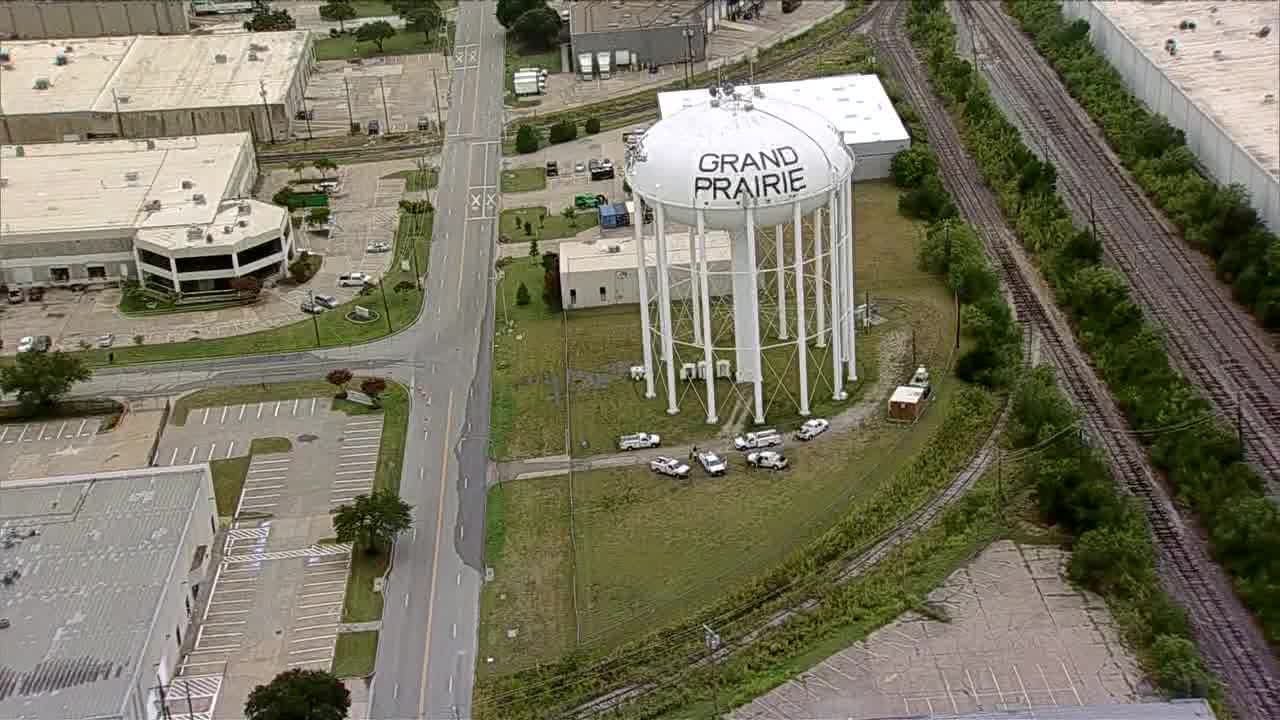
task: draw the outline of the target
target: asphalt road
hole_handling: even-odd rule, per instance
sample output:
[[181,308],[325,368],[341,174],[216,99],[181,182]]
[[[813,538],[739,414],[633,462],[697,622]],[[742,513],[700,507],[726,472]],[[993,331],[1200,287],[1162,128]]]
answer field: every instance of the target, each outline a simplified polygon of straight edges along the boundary
[[447,120],[424,310],[414,327],[385,340],[357,347],[263,356],[201,360],[131,368],[103,369],[76,390],[76,396],[165,396],[210,386],[284,381],[312,377],[336,367],[391,377],[412,387],[413,395],[400,494],[414,507],[414,527],[397,542],[391,576],[384,590],[384,614],[369,717],[380,720],[469,718],[474,675],[480,588],[483,578],[484,512],[487,466],[493,306],[493,261],[495,257],[501,150],[504,36],[495,16],[494,0],[459,4],[451,80],[452,102]]

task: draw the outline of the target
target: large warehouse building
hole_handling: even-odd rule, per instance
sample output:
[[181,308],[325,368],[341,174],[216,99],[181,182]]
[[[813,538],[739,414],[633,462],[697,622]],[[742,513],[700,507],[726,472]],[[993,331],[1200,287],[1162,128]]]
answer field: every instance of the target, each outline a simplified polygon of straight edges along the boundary
[[2,0],[0,4],[0,39],[30,39],[72,37],[90,37],[147,34],[184,34],[189,30],[189,0],[114,0],[107,2],[100,0]]
[[0,654],[0,717],[72,720],[150,720],[159,717],[160,694],[175,672],[192,613],[208,575],[216,526],[214,489],[208,465],[155,468],[9,482],[0,487],[0,531],[5,537],[0,553],[6,587],[0,589],[0,616],[8,621],[0,632],[5,650]]
[[[737,4],[738,0],[575,0],[569,4],[569,29],[574,70],[583,75],[621,68],[639,68],[692,61],[699,62],[705,59],[707,38]],[[585,56],[590,56],[591,67],[584,67]]]
[[250,132],[260,141],[289,139],[314,65],[313,38],[308,31],[238,33],[175,37],[145,36],[75,40],[7,42],[0,60],[0,143],[33,143],[113,137],[134,138],[183,136],[213,133]]
[[[827,119],[843,136],[845,142],[855,155],[854,180],[862,180],[885,178],[891,175],[890,165],[894,155],[910,146],[910,137],[877,76],[873,75],[843,75],[758,85],[765,97],[779,99],[813,110]],[[705,103],[708,91],[701,89],[659,93],[660,116],[667,118],[687,107]],[[736,89],[738,93],[749,96],[754,88],[743,86]]]
[[1111,62],[1137,97],[1185,133],[1188,145],[1211,175],[1223,184],[1240,184],[1249,191],[1254,206],[1271,229],[1280,233],[1280,5],[1273,1],[1240,0],[1229,2],[1194,0],[1167,3],[1073,0],[1062,3],[1065,16],[1089,21],[1092,42]]
[[123,140],[0,147],[0,281],[11,288],[84,286],[134,280],[154,287],[188,293],[230,289],[233,278],[248,276],[264,279],[283,276],[293,252],[288,213],[282,208],[249,198],[258,173],[252,143],[247,133],[147,140]]

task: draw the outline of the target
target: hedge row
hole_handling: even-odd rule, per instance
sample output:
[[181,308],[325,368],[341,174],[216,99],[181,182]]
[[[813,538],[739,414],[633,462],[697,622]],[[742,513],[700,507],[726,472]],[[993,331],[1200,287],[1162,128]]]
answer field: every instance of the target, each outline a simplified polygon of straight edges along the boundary
[[1007,435],[1015,451],[1028,453],[1022,463],[1023,481],[1035,490],[1041,517],[1075,536],[1068,570],[1069,578],[1105,597],[1125,636],[1151,678],[1164,690],[1175,697],[1209,697],[1216,705],[1222,702],[1221,686],[1206,671],[1191,636],[1184,613],[1161,588],[1156,570],[1155,554],[1142,513],[1135,501],[1120,498],[1106,460],[1085,444],[1074,427],[1079,420],[1065,396],[1055,387],[1051,368],[1041,366],[1021,380],[1015,390]]
[[[940,0],[912,0],[909,28],[912,41],[923,54],[937,91],[960,121],[962,136],[1023,242],[1036,257],[1058,300],[1073,318],[1081,344],[1089,352],[1134,429],[1143,433],[1206,417],[1212,409],[1170,364],[1159,330],[1146,323],[1122,275],[1100,263],[1100,247],[1094,238],[1075,228],[1056,190],[1054,168],[1034,158],[966,61],[955,53],[955,29]],[[1264,497],[1262,480],[1243,462],[1242,448],[1231,432],[1216,423],[1192,423],[1180,431],[1143,435],[1153,463],[1167,474],[1180,499],[1193,506],[1207,530],[1215,556],[1233,576],[1239,597],[1256,613],[1271,643],[1280,642],[1280,512]]]
[[1146,192],[1180,229],[1192,244],[1215,259],[1218,278],[1231,285],[1236,299],[1248,308],[1269,328],[1280,328],[1280,240],[1263,226],[1243,185],[1220,186],[1200,172],[1182,131],[1172,127],[1165,118],[1149,111],[1130,94],[1118,73],[1089,41],[1087,20],[1066,21],[1056,0],[1010,0],[1005,5],[1060,76],[1069,92],[1098,124],[1113,149]]

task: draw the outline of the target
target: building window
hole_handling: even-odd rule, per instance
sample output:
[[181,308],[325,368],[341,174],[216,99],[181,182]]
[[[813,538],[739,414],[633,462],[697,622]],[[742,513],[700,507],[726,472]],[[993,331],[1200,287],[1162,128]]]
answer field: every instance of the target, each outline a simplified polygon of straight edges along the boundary
[[99,280],[106,279],[107,275],[107,271],[105,266],[88,266],[87,269],[88,277],[91,279],[95,279]]
[[70,273],[69,268],[63,267],[49,268],[50,278],[52,282],[68,282],[70,279]]
[[169,259],[163,255],[144,249],[139,248],[138,251],[139,258],[143,263],[168,272],[170,271],[170,266]]
[[201,272],[233,269],[234,265],[230,254],[221,254],[219,255],[211,255],[176,258],[176,265],[179,273]]
[[600,298],[602,302],[607,300],[607,291],[606,287],[602,286],[599,289]]
[[277,237],[256,246],[237,253],[237,260],[240,267],[246,266],[252,263],[263,259],[275,254],[281,253],[282,249],[281,238]]
[[576,289],[570,289],[570,305],[575,307],[576,303]]

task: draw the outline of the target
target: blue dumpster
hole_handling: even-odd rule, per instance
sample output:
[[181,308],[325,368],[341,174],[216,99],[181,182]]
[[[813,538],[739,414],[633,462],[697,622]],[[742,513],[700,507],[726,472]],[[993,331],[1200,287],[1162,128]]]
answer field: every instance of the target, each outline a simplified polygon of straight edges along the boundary
[[626,227],[630,224],[628,211],[625,203],[613,203],[615,204],[603,205],[598,209],[599,217],[599,223],[602,228],[609,229]]

